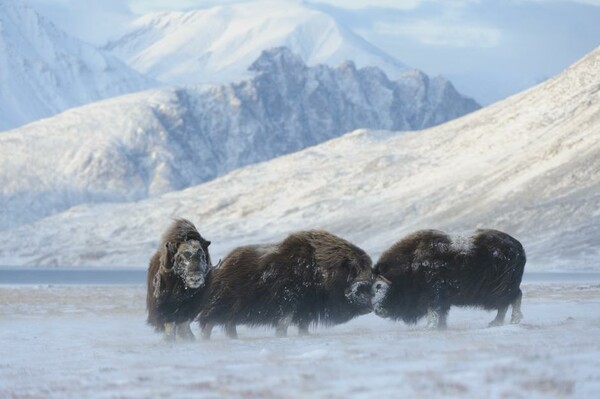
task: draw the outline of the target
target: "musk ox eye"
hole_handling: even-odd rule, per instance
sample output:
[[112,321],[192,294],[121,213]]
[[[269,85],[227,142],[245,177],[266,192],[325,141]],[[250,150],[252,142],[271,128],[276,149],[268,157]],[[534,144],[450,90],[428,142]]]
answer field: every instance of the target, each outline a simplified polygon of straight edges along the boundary
[[382,284],[381,283],[377,283],[375,286],[376,289],[378,290],[382,288]]

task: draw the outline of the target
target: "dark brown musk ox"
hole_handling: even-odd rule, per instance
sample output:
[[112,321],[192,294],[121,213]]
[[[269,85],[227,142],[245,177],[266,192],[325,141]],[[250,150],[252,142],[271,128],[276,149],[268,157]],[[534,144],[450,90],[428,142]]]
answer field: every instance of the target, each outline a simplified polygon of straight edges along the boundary
[[176,219],[164,234],[158,249],[150,261],[147,277],[147,293],[146,302],[148,314],[147,322],[159,332],[164,332],[166,340],[193,340],[194,336],[190,328],[190,323],[198,314],[204,289],[206,277],[212,266],[208,249],[210,242],[204,239],[190,221],[183,219]]
[[516,324],[522,319],[521,306],[522,293],[520,286],[526,260],[525,252],[520,242],[506,233],[489,229],[478,229],[470,237],[452,236],[438,230],[424,230],[408,235],[384,252],[374,268],[375,279],[372,299],[374,312],[380,316],[403,321],[412,325],[427,314],[429,327],[446,328],[447,315],[451,306],[479,307],[488,310],[497,310],[497,317],[488,325],[493,326],[502,325],[509,305],[512,305],[511,323]]
[[297,324],[300,336],[307,334],[310,323],[329,325],[343,323],[357,316],[371,312],[372,264],[370,257],[361,249],[346,240],[325,231],[313,230],[293,233],[279,243],[238,247],[228,254],[223,260],[220,267],[213,269],[199,320],[203,337],[208,340],[214,325],[224,325],[226,333],[230,338],[237,338],[236,324],[275,327],[277,336],[286,336],[288,325]]

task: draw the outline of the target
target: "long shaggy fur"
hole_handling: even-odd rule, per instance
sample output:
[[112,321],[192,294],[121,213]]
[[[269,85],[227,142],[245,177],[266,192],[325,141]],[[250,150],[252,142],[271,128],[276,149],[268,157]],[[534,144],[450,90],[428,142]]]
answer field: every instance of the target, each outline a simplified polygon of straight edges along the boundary
[[291,234],[280,243],[239,247],[226,256],[220,267],[212,271],[206,299],[199,317],[201,326],[222,324],[235,326],[237,324],[277,326],[283,319],[306,329],[310,323],[336,324],[344,322],[360,314],[370,312],[370,292],[372,279],[371,260],[365,252],[348,241],[324,231],[307,231]]
[[194,319],[198,314],[203,291],[206,283],[202,286],[194,289],[187,287],[184,280],[174,271],[174,257],[179,245],[191,240],[195,240],[200,242],[207,258],[208,265],[211,265],[208,249],[209,242],[203,238],[192,223],[184,219],[177,219],[164,234],[157,251],[150,260],[147,276],[147,293],[146,302],[148,314],[147,322],[158,331],[164,331],[165,323],[180,323]]
[[496,230],[478,230],[470,237],[463,238],[450,236],[443,232],[434,230],[426,230],[413,233],[396,243],[381,256],[374,269],[374,274],[383,276],[391,282],[386,294],[378,304],[374,304],[376,313],[408,323],[415,323],[432,310],[442,315],[445,323],[445,316],[452,305],[480,307],[486,309],[504,309],[518,299],[520,307],[521,292],[520,285],[526,261],[525,252],[520,242],[507,234]]

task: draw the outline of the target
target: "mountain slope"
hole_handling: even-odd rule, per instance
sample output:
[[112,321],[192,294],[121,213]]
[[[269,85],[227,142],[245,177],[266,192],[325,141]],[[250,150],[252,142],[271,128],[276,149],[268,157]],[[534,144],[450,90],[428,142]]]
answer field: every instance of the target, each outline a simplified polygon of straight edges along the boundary
[[250,77],[247,69],[263,50],[284,46],[289,48],[311,66],[322,64],[336,66],[347,60],[352,60],[358,67],[377,66],[394,79],[406,68],[403,64],[370,44],[334,20],[331,16],[298,3],[275,1],[256,2],[215,7],[197,11],[158,13],[144,16],[133,22],[130,32],[108,44],[105,48],[116,54],[137,70],[165,83],[180,84],[214,82],[222,83],[241,80]]
[[83,205],[33,224],[0,233],[0,264],[144,266],[171,217],[187,217],[196,222],[203,235],[214,241],[214,258],[236,245],[278,239],[290,231],[307,228],[325,228],[342,235],[362,246],[374,257],[407,232],[420,228],[439,228],[458,232],[482,226],[505,230],[522,241],[528,254],[528,270],[598,270],[600,255],[600,138],[600,47],[559,76],[523,93],[462,118],[422,132],[358,131],[291,155],[241,169],[208,183],[137,203],[114,205]]
[[0,0],[0,131],[16,127],[31,121],[50,116],[66,109],[101,99],[149,88],[155,84],[149,79],[136,72],[112,55],[67,35],[20,0]]
[[131,201],[201,183],[244,165],[266,160],[317,144],[359,127],[398,129],[418,129],[458,117],[478,107],[476,103],[459,95],[449,83],[440,79],[429,79],[421,73],[407,72],[407,78],[392,83],[376,68],[356,69],[351,62],[334,69],[322,65],[310,68],[284,47],[264,52],[252,66],[255,76],[250,80],[236,84],[162,89],[111,99],[68,111],[60,115],[0,135],[0,204],[4,210],[0,218],[0,229],[30,222],[80,203],[110,201]]

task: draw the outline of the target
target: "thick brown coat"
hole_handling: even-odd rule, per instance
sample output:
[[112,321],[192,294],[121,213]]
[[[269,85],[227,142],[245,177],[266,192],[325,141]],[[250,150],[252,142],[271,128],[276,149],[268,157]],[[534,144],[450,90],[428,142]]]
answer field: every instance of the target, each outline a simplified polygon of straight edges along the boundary
[[307,333],[309,323],[339,324],[370,311],[370,293],[372,281],[371,260],[365,252],[346,240],[324,231],[304,231],[292,234],[279,243],[239,247],[226,256],[220,267],[211,271],[210,282],[199,319],[207,338],[213,325],[225,325],[229,336],[236,337],[236,324],[255,325],[267,325],[277,327],[279,335],[284,335],[289,324],[299,325],[301,333]]

